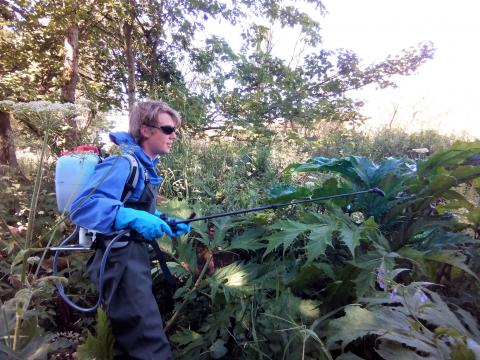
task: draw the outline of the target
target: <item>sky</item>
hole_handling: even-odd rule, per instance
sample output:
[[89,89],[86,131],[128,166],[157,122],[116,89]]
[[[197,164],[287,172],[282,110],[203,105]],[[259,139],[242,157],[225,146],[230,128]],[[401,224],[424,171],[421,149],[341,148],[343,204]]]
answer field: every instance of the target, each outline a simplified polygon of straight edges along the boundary
[[[400,54],[402,50],[430,40],[436,50],[433,59],[420,66],[416,74],[396,79],[397,88],[378,90],[371,86],[349,95],[365,101],[362,113],[368,117],[365,128],[381,127],[392,121],[392,125],[411,132],[426,129],[435,129],[441,133],[480,138],[480,123],[477,109],[480,104],[480,92],[477,87],[480,83],[480,25],[480,0],[458,0],[454,2],[443,0],[322,0],[328,13],[322,17],[319,10],[315,11],[300,1],[290,1],[319,21],[322,27],[323,47],[329,50],[343,48],[355,51],[366,65],[384,60],[388,55]],[[289,61],[292,57],[299,32],[289,28],[283,30],[276,28],[273,32],[273,53]],[[207,25],[206,32],[224,36],[231,45],[241,44],[240,32],[224,23],[220,25]]]
[[389,54],[397,54],[403,49],[413,46],[423,41],[432,41],[436,50],[434,58],[419,68],[416,74],[398,80],[398,88],[383,90],[368,88],[354,94],[366,100],[364,114],[370,117],[366,125],[373,127],[388,123],[397,109],[393,124],[414,131],[422,129],[435,129],[443,133],[450,133],[480,138],[480,123],[478,113],[480,102],[480,92],[477,88],[480,84],[480,22],[478,18],[480,11],[480,2],[473,0],[459,0],[455,2],[442,0],[404,0],[400,1],[384,0],[323,0],[329,14],[320,20],[323,29],[324,47],[329,48],[347,48],[355,51],[366,64],[384,59]]

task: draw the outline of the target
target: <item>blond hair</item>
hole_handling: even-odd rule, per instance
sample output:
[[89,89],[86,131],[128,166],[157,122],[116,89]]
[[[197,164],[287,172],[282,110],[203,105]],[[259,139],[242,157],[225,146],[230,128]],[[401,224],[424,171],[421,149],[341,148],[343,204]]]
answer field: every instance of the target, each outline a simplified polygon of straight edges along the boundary
[[139,143],[142,139],[141,128],[144,125],[158,125],[157,121],[159,114],[165,113],[171,116],[176,127],[181,126],[181,118],[180,114],[163,101],[157,100],[149,100],[145,101],[139,102],[133,107],[129,117],[129,133],[134,137],[135,141]]

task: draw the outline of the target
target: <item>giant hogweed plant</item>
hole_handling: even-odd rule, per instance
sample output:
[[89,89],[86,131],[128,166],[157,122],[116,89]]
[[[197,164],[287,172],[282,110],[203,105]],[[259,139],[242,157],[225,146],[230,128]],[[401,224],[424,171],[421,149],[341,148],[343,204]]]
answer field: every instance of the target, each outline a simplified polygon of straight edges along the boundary
[[[43,329],[39,326],[39,318],[50,315],[43,313],[47,309],[41,304],[41,299],[52,295],[54,288],[54,282],[63,280],[52,276],[40,277],[30,276],[30,264],[37,263],[40,258],[33,256],[46,250],[43,248],[35,247],[33,230],[35,226],[35,218],[42,178],[43,163],[47,145],[48,132],[46,132],[39,164],[30,205],[26,235],[22,238],[12,233],[12,237],[18,247],[18,250],[11,265],[10,277],[16,285],[14,296],[1,304],[0,313],[0,331],[3,341],[0,345],[0,353],[8,359],[41,358],[46,357],[48,352],[53,348],[49,343],[53,336],[44,333]],[[5,226],[7,222],[2,218]]]
[[[480,332],[477,321],[472,315],[460,307],[448,305],[437,293],[428,289],[429,283],[412,283],[406,286],[397,284],[390,293],[383,293],[375,297],[360,299],[361,304],[353,304],[346,307],[342,317],[330,321],[324,330],[328,339],[326,344],[330,350],[340,350],[343,354],[338,358],[347,359],[360,359],[355,355],[355,345],[362,344],[368,346],[383,359],[404,359],[427,360],[433,359],[476,360],[480,355]],[[365,344],[365,339],[369,336],[375,337],[374,344]]]
[[[478,190],[480,167],[475,160],[480,149],[480,142],[458,143],[447,150],[439,152],[424,160],[411,164],[399,159],[388,159],[378,165],[364,158],[350,157],[343,159],[314,159],[304,164],[290,166],[291,172],[306,171],[329,172],[340,176],[339,183],[348,188],[379,186],[386,192],[386,199],[373,199],[359,198],[350,204],[352,211],[359,211],[366,216],[374,217],[393,250],[413,259],[420,270],[425,270],[424,262],[444,263],[461,269],[476,278],[476,274],[465,265],[469,260],[472,266],[478,266],[473,263],[474,256],[466,254],[473,248],[465,245],[476,243],[479,235],[478,228],[479,212],[474,202],[478,197]],[[476,194],[467,198],[462,190],[464,186],[473,187]],[[424,261],[415,261],[422,257]]]
[[[336,337],[326,330],[331,318],[343,313],[348,316],[351,306],[365,296],[387,296],[398,288],[397,281],[407,283],[416,278],[437,280],[433,264],[450,266],[450,281],[470,276],[468,290],[472,295],[478,287],[478,279],[472,268],[476,266],[467,255],[476,241],[475,236],[461,230],[478,227],[473,206],[457,188],[470,180],[475,186],[480,168],[468,162],[478,150],[478,143],[460,144],[418,163],[409,163],[399,159],[387,159],[378,165],[360,156],[337,159],[316,158],[304,164],[296,164],[289,167],[289,174],[304,172],[327,174],[328,179],[313,185],[275,189],[273,202],[328,195],[346,191],[355,191],[377,186],[386,192],[385,199],[371,195],[333,201],[326,204],[296,207],[273,216],[259,215],[244,219],[225,219],[215,224],[219,230],[213,238],[199,235],[199,239],[217,256],[227,252],[236,254],[235,261],[198,281],[194,293],[190,281],[174,295],[178,305],[190,302],[188,316],[178,317],[178,325],[171,338],[180,358],[220,358],[228,353],[235,358],[333,358],[346,349],[335,346]],[[427,347],[441,341],[441,355],[457,351],[471,355],[470,350],[463,347],[469,338],[474,345],[477,341],[477,323],[470,321],[470,334],[449,328],[447,320],[444,327],[438,327],[419,349],[433,357],[439,354]],[[400,334],[397,340],[382,338],[382,343],[394,344],[378,350],[381,357],[391,351],[404,352]],[[398,319],[407,327],[409,322],[422,317],[415,313]],[[429,307],[440,307],[441,298],[431,293]],[[381,306],[392,306],[379,303],[373,312],[385,312]],[[358,338],[379,333],[359,332]],[[199,229],[198,234],[206,234],[205,229]],[[452,345],[451,336],[459,340]]]
[[55,334],[45,332],[40,325],[41,320],[54,323],[55,313],[50,310],[46,300],[51,298],[56,290],[54,286],[55,282],[65,282],[65,278],[41,274],[40,271],[45,268],[43,264],[47,253],[47,249],[58,234],[59,225],[64,222],[65,216],[61,217],[47,227],[37,224],[37,217],[39,210],[39,202],[44,175],[46,156],[51,136],[51,130],[61,126],[65,116],[73,116],[71,107],[41,103],[37,108],[33,102],[27,105],[16,105],[16,115],[22,114],[36,119],[43,127],[43,142],[29,204],[27,211],[28,215],[26,234],[23,236],[9,230],[9,219],[4,214],[0,214],[1,225],[10,234],[11,240],[1,242],[2,249],[9,253],[13,260],[1,264],[10,265],[9,269],[4,268],[0,269],[4,275],[9,277],[11,285],[2,294],[0,312],[0,335],[2,339],[0,346],[0,354],[7,359],[47,358],[48,353],[64,346],[61,342],[52,343]]
[[[197,237],[215,255],[234,254],[234,262],[217,270],[192,288],[191,279],[175,293],[176,311],[181,308],[187,309],[183,316],[178,317],[179,329],[173,334],[172,339],[178,347],[178,356],[186,358],[199,358],[203,354],[217,359],[230,351],[240,358],[274,358],[279,357],[298,358],[299,350],[305,356],[325,355],[330,356],[321,339],[308,328],[321,314],[335,309],[339,302],[346,304],[355,297],[352,284],[345,281],[348,296],[343,299],[334,299],[338,284],[343,282],[343,267],[348,268],[351,273],[355,267],[349,263],[354,257],[361,242],[376,244],[382,249],[382,239],[375,224],[371,220],[359,225],[337,208],[331,207],[329,212],[319,212],[305,209],[290,218],[279,218],[265,225],[265,213],[251,218],[224,219],[213,222],[218,229],[212,237],[207,236],[206,224],[194,224],[193,228]],[[179,258],[189,263],[191,268],[195,268],[195,256],[181,243],[177,247]],[[373,264],[364,271],[367,275],[382,262],[382,257],[388,260],[386,249]],[[385,271],[393,267],[392,262],[384,261]],[[331,299],[320,295],[325,289],[331,295]],[[369,286],[366,282],[361,288],[364,293]],[[191,316],[193,310],[200,318]],[[325,304],[320,303],[325,298]]]

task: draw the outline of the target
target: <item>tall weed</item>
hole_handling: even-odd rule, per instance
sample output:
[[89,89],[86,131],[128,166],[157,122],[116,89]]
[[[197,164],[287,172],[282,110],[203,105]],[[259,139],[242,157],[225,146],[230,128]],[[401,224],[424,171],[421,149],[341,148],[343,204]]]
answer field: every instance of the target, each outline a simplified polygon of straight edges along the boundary
[[331,133],[326,133],[320,138],[311,144],[309,151],[312,156],[339,157],[352,155],[363,156],[375,161],[380,161],[387,157],[409,158],[416,159],[422,156],[413,150],[423,148],[428,149],[430,154],[448,148],[456,141],[460,139],[454,136],[441,135],[436,130],[427,130],[411,134],[402,129],[385,127],[371,132],[367,132],[344,129],[338,129]]
[[172,153],[162,159],[160,166],[160,173],[165,179],[161,189],[161,195],[167,198],[176,198],[218,209],[229,210],[253,206],[266,197],[267,191],[278,176],[281,169],[269,148],[252,145],[241,145],[232,143],[208,142],[196,142],[185,139],[180,139]]

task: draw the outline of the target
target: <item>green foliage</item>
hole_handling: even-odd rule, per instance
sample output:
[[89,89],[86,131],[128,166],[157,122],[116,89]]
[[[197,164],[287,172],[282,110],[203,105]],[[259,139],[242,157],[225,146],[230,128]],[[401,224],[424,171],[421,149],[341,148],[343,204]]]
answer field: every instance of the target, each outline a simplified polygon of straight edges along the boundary
[[302,140],[303,145],[308,152],[314,156],[333,157],[341,157],[351,155],[364,156],[374,161],[381,161],[387,157],[408,158],[415,159],[426,156],[413,151],[413,149],[428,149],[430,154],[440,150],[444,150],[451,146],[455,140],[462,140],[458,137],[443,135],[434,130],[426,130],[418,132],[409,133],[404,129],[392,127],[384,127],[376,130],[364,131],[342,127],[335,124],[328,124],[323,122],[319,122],[308,128],[305,128]]
[[375,335],[375,350],[382,358],[435,359],[443,358],[454,359],[474,359],[479,355],[478,346],[480,333],[477,322],[472,316],[459,308],[452,311],[438,294],[415,284],[404,287],[398,286],[392,295],[386,295],[364,300],[367,304],[366,308],[356,305],[348,306],[345,310],[345,315],[337,319],[330,321],[327,333],[327,345],[330,349],[341,348],[343,352],[347,345],[358,339],[371,335]]
[[[472,155],[478,152],[478,143],[460,143],[423,160],[412,161],[390,158],[377,164],[365,158],[352,156],[340,159],[315,158],[305,163],[291,165],[287,169],[287,180],[309,174],[308,180],[319,179],[313,186],[285,186],[274,189],[272,203],[360,190],[376,186],[385,190],[386,198],[371,194],[311,205],[300,205],[263,217],[267,221],[259,222],[255,216],[211,222],[217,228],[214,237],[200,234],[207,231],[207,225],[195,224],[193,237],[202,242],[213,254],[215,261],[233,252],[239,260],[228,263],[203,280],[193,293],[186,291],[193,285],[187,282],[183,291],[176,292],[176,301],[189,302],[201,319],[182,316],[178,318],[179,328],[172,337],[179,358],[199,358],[203,352],[213,359],[226,353],[236,358],[299,358],[306,357],[355,358],[349,350],[361,355],[362,341],[372,348],[383,358],[423,356],[427,358],[469,358],[473,356],[480,331],[472,315],[461,309],[468,303],[472,314],[478,314],[480,309],[469,301],[478,292],[476,239],[461,231],[475,224],[475,206],[461,192],[458,186],[479,176],[477,165],[470,165]],[[443,284],[438,294],[412,282],[417,280]],[[444,219],[446,211],[456,214],[454,218]],[[351,304],[367,303],[366,309]],[[345,308],[345,316],[334,319]]]
[[[265,133],[265,125],[280,121],[296,126],[326,119],[336,122],[357,122],[363,119],[359,111],[363,103],[350,98],[346,93],[373,83],[382,88],[394,85],[393,76],[412,74],[422,64],[433,56],[432,44],[420,44],[415,48],[407,49],[397,56],[389,56],[382,62],[364,66],[358,56],[350,50],[329,51],[321,48],[320,22],[310,15],[310,10],[319,15],[325,14],[325,8],[320,0],[307,0],[294,4],[284,0],[254,2],[250,0],[232,2],[217,0],[188,2],[181,0],[166,2],[155,0],[138,3],[124,0],[116,2],[102,0],[91,3],[80,3],[73,1],[42,0],[7,4],[0,18],[0,53],[9,54],[0,60],[0,97],[17,101],[47,100],[59,101],[62,88],[69,79],[64,67],[65,55],[72,51],[65,44],[65,38],[70,29],[77,29],[79,36],[75,53],[78,59],[78,84],[75,90],[102,110],[122,107],[128,99],[152,97],[164,99],[183,113],[188,128],[197,129],[214,124],[216,119],[226,120],[225,126],[238,125]],[[299,38],[289,62],[273,56],[274,28],[299,30]],[[199,37],[208,22],[214,23],[222,21],[239,29],[243,40],[239,50],[234,51],[228,42],[219,36]]]
[[[185,133],[222,121],[228,134],[253,145],[180,140],[174,152],[163,160],[161,170],[165,180],[161,195],[184,200],[161,204],[169,211],[186,218],[193,209],[198,215],[311,197],[325,196],[377,186],[386,192],[385,199],[371,194],[294,207],[192,225],[191,235],[162,245],[170,256],[169,265],[187,279],[174,293],[162,285],[158,271],[153,270],[155,284],[177,358],[288,359],[323,358],[354,359],[364,355],[362,341],[384,358],[472,358],[479,341],[478,323],[472,319],[480,313],[478,292],[480,218],[477,200],[479,192],[478,143],[456,144],[449,150],[450,140],[433,133],[410,134],[387,128],[373,136],[346,130],[337,124],[362,122],[361,103],[348,97],[347,92],[373,83],[382,88],[393,85],[394,75],[409,75],[434,54],[430,44],[422,44],[379,63],[365,66],[353,51],[320,49],[319,23],[288,1],[212,1],[84,2],[44,0],[9,3],[1,13],[0,34],[0,61],[0,96],[20,102],[2,102],[0,106],[14,114],[13,124],[20,143],[34,147],[48,133],[50,149],[57,155],[76,141],[96,142],[96,130],[106,124],[94,115],[99,110],[124,106],[128,84],[135,83],[130,96],[161,98],[183,113]],[[0,334],[4,340],[0,351],[13,358],[27,358],[37,351],[50,352],[58,344],[45,329],[56,328],[60,310],[55,307],[52,283],[65,280],[48,276],[52,270],[43,247],[51,244],[61,221],[55,216],[51,184],[40,160],[34,187],[7,176],[0,180],[6,189],[2,203],[2,248],[0,264],[2,301]],[[65,32],[73,25],[79,28],[80,79],[76,92],[91,101],[77,106],[28,100],[58,100],[64,80],[62,70]],[[274,25],[301,30],[300,46],[313,46],[289,63],[272,55]],[[78,351],[81,358],[111,358],[112,340],[105,313],[98,312],[96,338],[91,335]],[[194,42],[209,18],[225,20],[242,28],[243,45],[238,54],[219,36]],[[68,276],[74,291],[93,291],[81,275],[85,259],[75,255],[60,273]],[[290,165],[282,180],[279,175],[283,164],[293,162],[288,151],[293,148],[321,155],[309,161]],[[440,151],[426,159],[407,160],[402,157],[420,157],[410,151],[421,146]],[[327,120],[343,131],[318,134]],[[434,292],[411,282],[426,280],[439,285]],[[135,64],[129,64],[126,49],[129,41],[135,51]],[[309,4],[324,12],[321,1],[307,0]],[[133,67],[133,78],[124,75]],[[28,225],[26,236],[21,228]]]
[[[327,202],[291,206],[273,211],[192,223],[191,234],[175,240],[161,239],[161,244],[170,258],[168,265],[186,280],[176,290],[166,288],[158,270],[153,269],[154,287],[176,356],[180,359],[223,358],[241,359],[274,358],[298,359],[309,358],[344,359],[369,356],[362,349],[375,349],[379,357],[410,356],[416,350],[420,357],[470,358],[478,341],[478,325],[473,319],[478,316],[480,256],[478,246],[478,167],[475,156],[478,152],[478,143],[460,143],[424,159],[413,160],[389,158],[378,163],[361,156],[338,158],[317,157],[309,161],[290,165],[281,180],[279,168],[285,161],[278,149],[211,142],[194,143],[181,139],[173,155],[164,159],[161,168],[166,180],[161,194],[182,199],[162,203],[162,211],[186,218],[195,210],[197,215],[307,198],[331,195],[378,186],[386,192],[385,198],[372,194],[337,199]],[[52,329],[57,310],[52,306],[53,282],[63,279],[45,277],[51,269],[37,256],[35,247],[25,248],[22,234],[3,235],[6,252],[0,254],[0,272],[11,282],[1,282],[2,296],[8,325],[6,354],[26,351],[27,343],[23,343],[13,352],[12,343],[16,327],[21,339],[35,323],[39,330],[31,339],[52,335],[39,328]],[[1,209],[8,209],[4,227],[27,222],[32,188],[18,183],[17,191],[25,191],[21,198],[13,189]],[[61,274],[68,275],[72,292],[90,295],[92,289],[81,274],[86,259],[74,255]],[[32,244],[48,245],[45,233],[52,229],[54,210],[36,218]],[[82,349],[101,348],[100,341],[110,343],[105,321],[99,318],[96,338],[91,336]],[[49,209],[52,194],[41,190],[37,192],[39,210]],[[16,187],[13,179],[2,178],[8,189]],[[21,281],[22,269],[26,269],[26,284]],[[14,209],[16,205],[24,208],[23,214]],[[286,142],[279,142],[276,146],[285,147]],[[90,324],[84,317],[79,323]]]
[[[269,28],[255,27],[256,50],[241,56],[233,64],[231,74],[227,77],[236,79],[238,85],[232,90],[224,89],[217,99],[222,105],[223,112],[229,120],[239,125],[248,127],[254,124],[254,131],[263,130],[263,125],[284,122],[291,125],[293,131],[299,125],[310,125],[319,119],[341,123],[357,123],[365,120],[360,113],[362,102],[355,101],[348,97],[347,91],[360,88],[370,84],[376,84],[382,88],[395,85],[391,79],[394,74],[409,75],[421,64],[433,56],[432,44],[421,44],[416,48],[405,50],[401,56],[389,57],[383,62],[364,67],[356,54],[348,50],[329,51],[316,49],[306,54],[296,67],[272,55],[272,49],[268,47],[270,39],[264,33],[270,32]],[[268,48],[263,49],[260,44]]]
[[205,211],[216,211],[246,208],[258,204],[262,197],[267,197],[262,192],[267,192],[273,182],[277,178],[279,170],[278,162],[269,149],[264,147],[215,142],[209,143],[194,143],[182,138],[176,145],[172,153],[162,158],[159,170],[165,180],[160,191],[166,198],[179,198],[194,202]]
[[94,337],[88,330],[88,336],[85,343],[79,346],[77,352],[80,360],[86,360],[103,359],[108,360],[113,359],[113,351],[114,339],[111,332],[110,323],[104,310],[98,307],[96,322],[96,334]]

